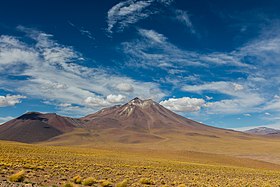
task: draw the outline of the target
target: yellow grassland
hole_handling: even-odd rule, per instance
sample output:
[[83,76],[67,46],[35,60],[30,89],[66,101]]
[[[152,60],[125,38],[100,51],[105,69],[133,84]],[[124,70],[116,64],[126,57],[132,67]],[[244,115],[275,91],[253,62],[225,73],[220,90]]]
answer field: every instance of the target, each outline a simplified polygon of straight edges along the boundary
[[[235,187],[242,186],[280,186],[280,165],[244,158],[238,158],[226,155],[218,154],[202,153],[191,151],[185,151],[156,149],[126,148],[117,147],[108,149],[107,147],[87,148],[60,146],[33,145],[10,142],[0,141],[0,166],[1,170],[0,181],[9,180],[10,176],[20,171],[24,171],[25,174],[23,183],[33,183],[40,186],[81,186],[87,182],[85,179],[92,179],[93,186],[180,186],[219,186],[223,187],[230,186]],[[80,182],[75,183],[78,175]]]

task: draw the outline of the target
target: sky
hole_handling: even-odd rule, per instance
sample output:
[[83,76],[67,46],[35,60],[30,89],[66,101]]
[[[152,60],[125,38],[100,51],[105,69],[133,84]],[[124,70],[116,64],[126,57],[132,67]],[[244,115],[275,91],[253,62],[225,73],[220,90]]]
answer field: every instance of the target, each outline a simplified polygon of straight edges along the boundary
[[242,130],[260,126],[280,128],[280,0],[237,0],[233,1],[213,0],[125,0],[121,1],[113,0],[100,1],[82,0],[57,0],[10,0],[1,2],[0,9],[0,124],[29,111],[51,112],[74,117],[80,117],[110,106],[123,104],[136,97],[143,99],[152,99],[169,109],[181,115],[212,126]]

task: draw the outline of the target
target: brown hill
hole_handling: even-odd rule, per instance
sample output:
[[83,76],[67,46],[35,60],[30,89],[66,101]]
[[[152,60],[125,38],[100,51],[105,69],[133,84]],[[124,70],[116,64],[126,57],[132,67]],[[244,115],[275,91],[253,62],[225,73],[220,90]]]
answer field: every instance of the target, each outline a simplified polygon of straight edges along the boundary
[[64,133],[72,131],[76,126],[79,126],[79,120],[67,117],[63,117],[53,113],[44,114],[36,112],[29,112],[0,126],[0,139],[30,143],[44,141],[56,136],[60,135]]

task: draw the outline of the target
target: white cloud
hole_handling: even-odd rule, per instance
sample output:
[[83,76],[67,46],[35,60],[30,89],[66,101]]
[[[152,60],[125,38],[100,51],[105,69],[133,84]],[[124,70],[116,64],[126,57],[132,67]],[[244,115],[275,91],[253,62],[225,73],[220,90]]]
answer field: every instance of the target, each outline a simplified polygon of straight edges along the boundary
[[108,106],[108,102],[103,98],[99,97],[87,97],[84,101],[86,105],[94,107],[98,107],[102,106],[100,107]]
[[243,115],[247,117],[251,117],[252,115],[248,113],[244,114]]
[[276,95],[271,101],[267,102],[265,106],[264,105],[264,110],[273,110],[280,111],[280,99],[278,95]]
[[159,33],[154,30],[138,29],[141,38],[130,42],[123,42],[122,45],[123,52],[127,55],[128,60],[127,64],[134,68],[137,67],[149,69],[152,68],[160,68],[170,73],[175,72],[187,72],[186,68],[191,66],[205,68],[209,68],[213,65],[222,66],[230,66],[238,68],[249,68],[250,66],[242,61],[236,54],[236,52],[228,53],[200,53],[193,51],[184,50],[179,48],[175,45],[169,42],[167,38],[162,34]]
[[195,92],[200,93],[204,91],[212,91],[229,95],[233,96],[237,96],[240,95],[241,91],[244,90],[244,86],[243,86],[240,84],[232,82],[218,81],[220,82],[212,82],[199,85],[187,85],[182,87],[182,90],[190,92]]
[[195,33],[195,31],[192,23],[190,19],[189,14],[185,11],[177,9],[175,12],[176,15],[176,19],[189,28],[192,33]]
[[162,101],[159,103],[168,109],[178,112],[193,112],[198,111],[205,105],[205,101],[203,99],[193,98],[185,97],[181,97],[183,98],[171,98],[167,100]]
[[126,83],[120,83],[116,85],[115,88],[120,91],[129,92],[133,92],[134,91],[134,87],[130,84]]
[[140,34],[148,39],[149,39],[154,42],[161,43],[165,42],[166,41],[166,37],[163,35],[154,31],[155,30],[151,30],[139,29],[139,32]]
[[187,52],[178,48],[174,45],[168,42],[165,36],[152,30],[139,29],[139,33],[141,37],[140,39],[130,42],[126,42],[122,43],[123,52],[127,55],[128,61],[127,65],[128,65],[134,68],[139,67],[148,69],[153,68],[159,68],[163,69],[167,71],[177,71],[184,70],[186,66],[204,66],[204,64],[199,62],[193,58],[197,53]]
[[[9,79],[7,78],[0,80],[0,86],[31,97],[51,101],[52,104],[56,104],[61,110],[68,112],[76,110],[78,105],[84,112],[95,111],[108,104],[104,102],[104,98],[111,94],[116,95],[122,95],[126,98],[121,102],[124,102],[137,96],[143,98],[150,98],[157,101],[164,97],[165,93],[159,89],[159,85],[155,83],[138,81],[125,76],[121,76],[100,68],[90,68],[83,65],[84,57],[73,48],[68,46],[62,45],[53,40],[51,35],[35,30],[23,27],[18,27],[21,31],[25,32],[27,36],[33,40],[34,44],[28,44],[21,41],[17,38],[10,36],[0,36],[0,71],[10,75],[26,77],[26,79],[18,80]],[[62,103],[72,104],[67,107],[58,106]]]
[[142,1],[128,0],[127,1],[121,2],[117,4],[110,9],[107,14],[107,20],[108,26],[107,31],[111,33],[112,33],[114,28],[115,28],[120,31],[121,31],[129,25],[137,22],[142,19],[147,18],[153,12],[148,11],[144,11],[144,9],[148,7],[154,1],[152,0]]
[[244,131],[252,129],[261,127],[265,127],[269,128],[276,129],[280,130],[280,123],[274,123],[270,124],[255,126],[248,126],[236,128],[231,128],[234,130],[240,131]]
[[13,106],[17,104],[21,103],[21,99],[27,98],[25,97],[27,96],[17,95],[7,95],[5,96],[0,96],[0,107]]
[[126,97],[120,94],[116,95],[111,94],[107,96],[106,99],[109,103],[119,103],[124,102]]
[[265,101],[264,99],[257,94],[254,94],[250,95],[250,94],[246,96],[244,95],[241,97],[236,97],[232,99],[224,99],[219,101],[213,102],[209,102],[206,104],[207,110],[208,108],[207,112],[210,114],[237,114],[247,112],[256,112],[260,110],[260,105],[262,105]]
[[81,33],[81,35],[85,36],[90,39],[92,40],[96,40],[95,39],[93,35],[91,31],[90,33],[90,31],[85,29],[82,27],[81,28],[77,26],[73,23],[69,21],[68,20],[68,24],[74,28]]
[[245,63],[244,64],[235,52],[227,53],[221,53],[215,52],[213,53],[206,54],[199,56],[198,60],[208,63],[219,65],[229,65],[243,67],[249,67],[249,65]]
[[[160,12],[160,7],[163,6],[167,7],[168,6],[174,1],[172,0],[127,0],[119,3],[115,5],[108,11],[107,16],[107,30],[109,33],[113,33],[115,31],[120,32],[131,25],[152,15],[156,14]],[[155,6],[150,6],[153,5]]]
[[206,96],[206,100],[212,100],[214,98],[206,95],[205,98]]
[[126,98],[125,96],[120,94],[116,95],[112,94],[110,94],[105,97],[106,98],[95,96],[97,97],[87,97],[84,101],[86,105],[96,107],[100,106],[104,107],[111,106],[113,104],[117,104],[122,103],[124,102]]
[[264,104],[266,100],[258,93],[251,89],[246,86],[237,83],[231,82],[220,81],[218,82],[212,82],[199,85],[189,85],[181,87],[185,91],[197,93],[210,92],[214,92],[220,94],[224,94],[230,97],[229,99],[223,99],[219,101],[211,102],[206,103],[207,111],[209,113],[217,113],[230,114],[235,113],[254,112],[260,110],[260,105]]
[[0,125],[6,123],[6,122],[11,120],[15,118],[14,117],[8,116],[6,117],[0,117]]

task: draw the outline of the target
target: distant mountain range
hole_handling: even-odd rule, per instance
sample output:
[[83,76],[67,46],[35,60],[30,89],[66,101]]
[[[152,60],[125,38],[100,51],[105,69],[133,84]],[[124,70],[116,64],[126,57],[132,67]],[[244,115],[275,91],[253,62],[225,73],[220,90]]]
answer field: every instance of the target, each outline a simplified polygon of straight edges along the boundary
[[254,128],[249,130],[243,131],[250,134],[259,135],[280,135],[280,130],[271,128],[263,127],[257,127],[259,128]]
[[17,118],[7,122],[0,126],[0,139],[30,143],[59,140],[67,141],[68,139],[71,143],[76,137],[78,143],[86,143],[91,141],[104,142],[135,143],[155,142],[170,139],[168,136],[174,135],[173,138],[183,138],[180,136],[190,136],[194,137],[198,136],[214,138],[218,138],[219,133],[230,131],[205,125],[183,117],[167,109],[161,105],[151,100],[142,100],[138,98],[134,98],[134,99],[123,105],[103,109],[93,114],[91,114],[81,118],[73,118],[60,116],[54,113],[50,113],[44,114],[36,112],[29,112]]

